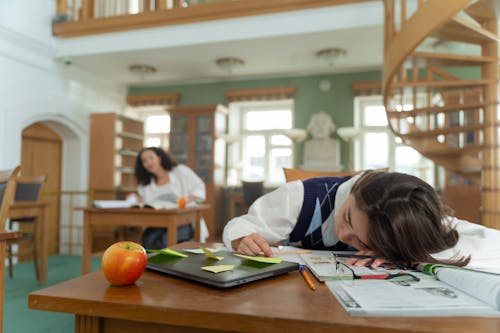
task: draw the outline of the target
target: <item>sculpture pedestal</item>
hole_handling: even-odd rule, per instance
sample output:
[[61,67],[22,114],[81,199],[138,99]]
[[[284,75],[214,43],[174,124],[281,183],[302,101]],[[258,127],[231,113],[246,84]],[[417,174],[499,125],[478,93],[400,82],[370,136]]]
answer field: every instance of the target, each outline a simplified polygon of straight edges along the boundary
[[312,139],[305,142],[303,165],[300,167],[304,170],[323,171],[341,171],[343,167],[340,162],[340,144],[338,140],[328,138],[323,139]]

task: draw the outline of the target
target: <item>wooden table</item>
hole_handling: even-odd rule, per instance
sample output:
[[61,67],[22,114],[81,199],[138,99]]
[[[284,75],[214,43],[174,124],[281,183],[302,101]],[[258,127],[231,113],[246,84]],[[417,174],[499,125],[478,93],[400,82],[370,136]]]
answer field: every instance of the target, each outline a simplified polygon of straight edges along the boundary
[[200,221],[202,211],[207,210],[210,205],[202,204],[191,207],[174,209],[129,208],[81,208],[84,212],[84,225],[83,242],[82,265],[82,274],[88,274],[91,270],[92,238],[93,226],[97,225],[120,226],[157,227],[163,227],[168,229],[167,244],[177,244],[177,227],[186,224],[195,223],[194,239],[199,239]]
[[21,218],[35,218],[35,228],[37,228],[37,232],[40,236],[39,241],[41,242],[35,245],[39,248],[40,272],[39,282],[43,284],[46,283],[48,267],[48,261],[50,241],[49,243],[50,233],[48,202],[38,201],[31,202],[15,202],[10,205],[8,218],[13,220]]
[[[29,307],[33,309],[69,313],[75,314],[75,333],[148,332],[182,332],[182,333],[231,331],[236,332],[301,332],[334,332],[351,333],[370,332],[455,333],[459,332],[490,333],[498,333],[500,329],[500,318],[382,318],[350,317],[344,310],[324,284],[318,283],[316,291],[310,290],[299,273],[295,272],[227,290],[218,290],[181,279],[150,272],[145,272],[135,285],[124,287],[112,287],[105,279],[101,272],[94,272],[70,281],[31,293],[28,298]],[[181,247],[195,247],[194,243],[183,243]]]
[[3,315],[4,311],[3,310],[4,300],[5,278],[5,269],[6,249],[6,245],[7,241],[22,237],[22,232],[18,231],[0,231],[0,332],[3,332]]

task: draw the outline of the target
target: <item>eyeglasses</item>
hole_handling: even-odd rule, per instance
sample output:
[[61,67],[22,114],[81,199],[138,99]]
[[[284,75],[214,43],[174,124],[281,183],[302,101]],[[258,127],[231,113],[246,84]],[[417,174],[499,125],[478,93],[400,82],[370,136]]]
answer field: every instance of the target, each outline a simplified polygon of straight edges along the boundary
[[351,278],[352,280],[361,279],[359,280],[366,279],[387,280],[396,281],[413,281],[417,282],[421,280],[416,276],[412,274],[405,272],[390,273],[388,272],[369,274],[356,274],[353,269],[346,264],[340,260],[335,256],[334,256],[336,268],[337,271],[346,276]]

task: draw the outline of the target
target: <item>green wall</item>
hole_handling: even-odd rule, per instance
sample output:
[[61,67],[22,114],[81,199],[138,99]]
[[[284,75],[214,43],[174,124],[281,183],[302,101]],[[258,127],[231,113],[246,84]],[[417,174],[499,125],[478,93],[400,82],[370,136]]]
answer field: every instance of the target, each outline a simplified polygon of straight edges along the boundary
[[[351,85],[356,82],[381,80],[381,71],[375,71],[369,72],[323,75],[288,77],[284,78],[260,79],[193,84],[156,86],[148,87],[132,87],[128,90],[130,95],[136,95],[158,93],[181,93],[180,106],[220,104],[228,105],[224,95],[224,90],[235,89],[246,89],[282,86],[296,86],[294,123],[294,127],[305,128],[311,115],[322,110],[331,114],[336,127],[353,126],[353,97]],[[342,156],[341,160],[343,165],[348,165],[348,148],[346,143],[342,141]],[[302,164],[302,152],[303,144],[299,143],[296,147],[296,166]],[[332,88],[328,91],[321,91],[318,84],[322,80],[329,80]]]

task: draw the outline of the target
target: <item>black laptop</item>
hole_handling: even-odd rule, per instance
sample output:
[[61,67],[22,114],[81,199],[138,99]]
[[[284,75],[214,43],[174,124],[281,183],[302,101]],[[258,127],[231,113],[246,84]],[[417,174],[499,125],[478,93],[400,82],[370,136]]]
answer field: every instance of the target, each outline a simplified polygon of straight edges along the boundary
[[[203,254],[196,254],[180,251],[188,255],[188,257],[179,257],[160,254],[153,254],[149,255],[148,260],[147,269],[153,271],[175,276],[211,286],[219,288],[228,288],[271,277],[298,270],[299,266],[297,263],[282,261],[281,263],[273,264],[263,263],[239,257],[228,251],[221,251],[215,252],[216,255],[225,258],[219,261],[209,258]],[[234,265],[233,270],[217,273],[210,272],[201,269],[201,267],[215,265]]]

